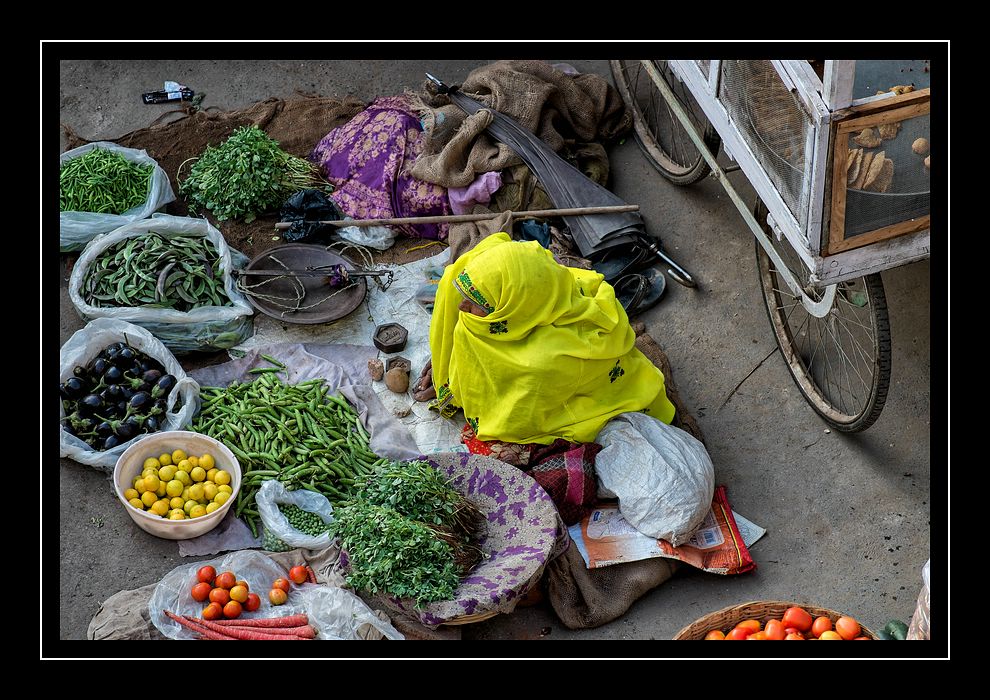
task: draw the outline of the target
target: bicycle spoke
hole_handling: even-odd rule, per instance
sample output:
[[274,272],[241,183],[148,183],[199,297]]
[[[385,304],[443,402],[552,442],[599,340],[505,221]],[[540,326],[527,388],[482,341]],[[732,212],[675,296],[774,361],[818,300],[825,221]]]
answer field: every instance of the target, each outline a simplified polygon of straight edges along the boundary
[[[866,348],[859,342],[841,319],[839,321],[843,326],[846,331],[859,350],[864,361],[864,364],[868,366],[874,364],[868,359],[872,356],[872,352]],[[871,336],[871,347],[873,339]]]
[[848,368],[851,367],[865,388],[869,391],[869,385],[862,377],[852,360],[847,354],[843,348],[841,342],[837,336],[833,333],[831,327],[828,330],[833,339],[837,350],[845,361],[843,365],[846,369],[846,375],[848,383],[850,386],[850,394],[851,392],[851,381],[848,372]]
[[[871,387],[870,383],[866,382],[852,359],[847,356],[843,350],[843,354],[848,361],[847,363],[855,373],[866,390],[869,392]],[[865,354],[863,356],[861,347],[854,337],[850,333],[850,337],[855,344],[856,349],[859,351],[865,367],[870,365],[866,360]],[[849,330],[838,321],[839,325],[849,334]],[[841,352],[842,348],[838,338],[835,338]]]

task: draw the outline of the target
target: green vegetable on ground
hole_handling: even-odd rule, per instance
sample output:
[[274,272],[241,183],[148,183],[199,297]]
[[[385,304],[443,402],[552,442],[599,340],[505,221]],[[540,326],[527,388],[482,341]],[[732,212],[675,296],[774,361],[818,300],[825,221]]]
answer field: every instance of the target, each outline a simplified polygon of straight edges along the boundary
[[119,215],[144,203],[148,197],[154,166],[131,162],[119,153],[101,148],[94,148],[62,164],[60,168],[60,211],[77,211]]
[[203,306],[233,306],[224,288],[222,259],[213,243],[203,235],[188,234],[168,236],[153,231],[124,239],[106,248],[86,271],[80,291],[87,304],[100,307],[134,307],[171,308],[183,312]]
[[394,510],[360,501],[354,502],[334,510],[334,520],[331,524],[331,535],[340,539],[348,557],[349,569],[346,577],[349,585],[355,589],[413,599],[419,607],[428,602],[452,599],[459,583],[459,574],[450,545],[442,539],[427,525],[404,517]]
[[217,146],[208,146],[192,167],[188,176],[180,185],[180,193],[188,198],[191,210],[209,210],[220,221],[243,217],[246,223],[253,221],[259,214],[276,209],[292,194],[300,189],[315,188],[330,189],[330,185],[320,177],[318,167],[307,160],[290,155],[281,149],[278,143],[256,126],[238,128],[226,141]]
[[882,632],[878,636],[882,639],[891,638],[897,640],[906,640],[908,631],[908,625],[902,621],[894,619],[889,621],[885,626]]

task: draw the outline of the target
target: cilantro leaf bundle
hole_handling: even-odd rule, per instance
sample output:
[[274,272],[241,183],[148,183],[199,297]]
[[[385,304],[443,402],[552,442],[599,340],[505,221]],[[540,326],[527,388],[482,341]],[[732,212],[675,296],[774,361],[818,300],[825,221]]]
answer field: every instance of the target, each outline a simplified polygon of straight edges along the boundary
[[208,146],[192,167],[189,175],[180,185],[180,192],[188,198],[191,210],[207,209],[220,221],[243,217],[246,223],[253,221],[259,214],[276,209],[292,194],[301,189],[331,187],[320,176],[318,167],[307,160],[290,155],[281,149],[278,143],[256,126],[246,126],[238,129],[225,141],[218,146]]

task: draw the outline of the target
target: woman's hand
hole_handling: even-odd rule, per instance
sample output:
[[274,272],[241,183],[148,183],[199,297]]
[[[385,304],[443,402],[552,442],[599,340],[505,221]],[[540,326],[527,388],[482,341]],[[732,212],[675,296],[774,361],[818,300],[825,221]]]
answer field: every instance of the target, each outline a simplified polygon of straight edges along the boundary
[[436,398],[436,392],[433,386],[432,367],[432,358],[426,364],[421,372],[418,380],[414,387],[413,397],[416,401],[425,402]]

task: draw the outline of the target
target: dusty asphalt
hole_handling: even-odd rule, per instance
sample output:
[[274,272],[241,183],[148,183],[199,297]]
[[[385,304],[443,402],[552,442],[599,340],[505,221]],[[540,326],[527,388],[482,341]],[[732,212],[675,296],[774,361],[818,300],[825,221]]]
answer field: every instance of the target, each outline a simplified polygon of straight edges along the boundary
[[[688,569],[643,597],[621,618],[599,629],[571,631],[562,626],[549,607],[531,608],[463,628],[464,639],[670,639],[680,628],[707,613],[729,605],[756,600],[796,600],[848,612],[877,630],[892,618],[910,620],[921,583],[921,571],[931,549],[930,266],[927,260],[883,273],[893,339],[892,381],[888,403],[878,422],[867,432],[851,436],[828,431],[797,391],[775,346],[758,285],[753,238],[721,187],[710,178],[690,188],[678,188],[660,178],[630,139],[610,151],[615,191],[627,201],[640,204],[651,231],[702,284],[700,293],[670,283],[663,303],[640,318],[668,353],[680,391],[702,424],[719,483],[726,485],[733,509],[766,528],[768,534],[751,549],[759,568],[749,574],[728,578]],[[476,60],[426,60],[410,47],[409,60],[64,60],[59,63],[59,120],[89,139],[108,139],[146,125],[171,106],[141,104],[140,94],[175,79],[207,94],[205,105],[236,109],[269,96],[290,97],[296,89],[334,96],[353,94],[366,101],[420,85],[425,70],[457,83],[472,69],[504,57],[496,46],[481,47]],[[61,493],[76,494],[59,507],[59,640],[80,640],[101,602],[115,592],[155,582],[183,561],[174,542],[157,539],[137,529],[115,500],[109,479],[94,469],[63,459],[60,464]],[[60,345],[82,325],[67,295],[67,255],[60,256]],[[548,55],[546,60],[569,62],[580,70],[610,77],[607,61]],[[948,470],[936,472],[936,501],[942,506]],[[935,560],[936,589],[944,584],[945,562]],[[752,190],[738,172],[732,181],[752,200]],[[946,521],[938,520],[936,541],[943,542]],[[678,655],[679,651],[661,647],[646,653]],[[45,500],[44,517],[50,521],[51,501]]]

